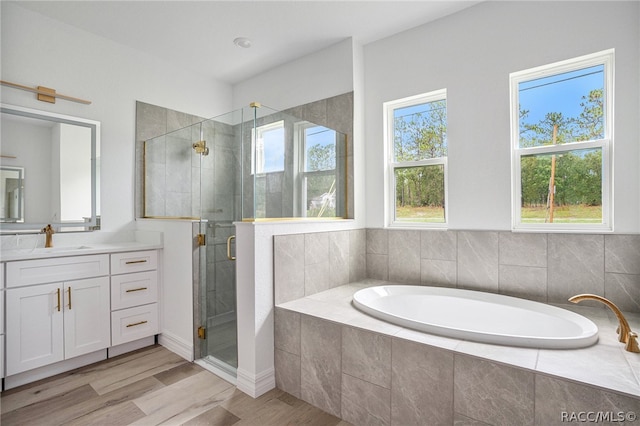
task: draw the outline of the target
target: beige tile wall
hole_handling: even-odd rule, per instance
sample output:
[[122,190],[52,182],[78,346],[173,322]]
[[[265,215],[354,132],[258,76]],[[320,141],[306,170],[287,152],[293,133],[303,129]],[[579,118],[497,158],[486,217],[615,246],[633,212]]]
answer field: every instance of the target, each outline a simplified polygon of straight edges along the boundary
[[[275,307],[275,355],[276,385],[280,388],[354,424],[406,425],[411,424],[449,424],[542,425],[563,424],[563,413],[590,411],[640,413],[640,399],[540,374],[532,371],[340,324]],[[640,313],[640,235],[525,234],[506,232],[472,231],[418,231],[367,229],[323,233],[276,236],[274,261],[276,305],[344,284],[344,280],[356,281],[364,277],[405,283],[478,289],[523,297],[544,302],[563,302],[574,293],[591,292],[605,295],[624,310]]]
[[367,229],[358,230],[276,236],[274,261],[276,305],[365,278],[379,279],[399,283],[444,286],[487,291],[552,303],[566,303],[568,298],[578,293],[594,293],[609,298],[624,311],[640,312],[640,235],[548,234],[480,231],[452,231]]
[[640,411],[640,399],[514,367],[451,351],[376,333],[282,309],[276,308],[275,366],[277,387],[355,425],[446,425],[457,424],[526,425],[562,425],[563,413],[580,412],[627,413]]
[[274,265],[275,301],[276,305],[283,303],[366,278],[366,260],[365,255],[366,233],[365,229],[353,230],[274,236]]

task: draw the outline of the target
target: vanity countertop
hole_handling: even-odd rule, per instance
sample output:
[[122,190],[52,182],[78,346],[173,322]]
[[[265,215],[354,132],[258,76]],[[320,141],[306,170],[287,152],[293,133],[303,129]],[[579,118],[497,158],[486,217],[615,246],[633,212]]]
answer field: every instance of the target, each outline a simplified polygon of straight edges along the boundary
[[153,231],[126,231],[117,233],[107,232],[85,233],[63,233],[54,235],[53,248],[44,248],[44,238],[42,234],[19,235],[6,235],[1,237],[0,256],[0,262],[87,255],[159,249],[163,248],[163,238],[162,233]]
[[159,249],[163,248],[162,244],[133,241],[128,242],[88,244],[84,244],[68,246],[63,246],[48,248],[39,247],[35,248],[26,248],[4,249],[0,250],[0,262],[23,260],[85,255],[146,250]]

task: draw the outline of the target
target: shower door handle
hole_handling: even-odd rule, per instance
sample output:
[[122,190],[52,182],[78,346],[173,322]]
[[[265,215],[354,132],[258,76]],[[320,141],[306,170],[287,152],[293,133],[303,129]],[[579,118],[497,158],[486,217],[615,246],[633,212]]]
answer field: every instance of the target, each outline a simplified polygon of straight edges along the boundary
[[233,239],[234,241],[236,237],[234,234],[227,239],[227,258],[230,260],[235,261],[236,259],[236,257],[231,255],[231,243]]

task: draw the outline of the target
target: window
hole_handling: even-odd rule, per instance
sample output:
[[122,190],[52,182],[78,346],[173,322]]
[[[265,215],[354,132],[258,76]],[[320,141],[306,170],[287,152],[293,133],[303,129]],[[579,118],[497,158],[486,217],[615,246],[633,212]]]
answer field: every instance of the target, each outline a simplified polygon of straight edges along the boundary
[[389,225],[443,227],[447,224],[447,138],[446,89],[390,102],[384,103],[385,121],[385,140],[388,169],[386,178],[387,190],[385,197],[388,210],[386,221]]
[[338,185],[336,167],[336,159],[337,135],[336,131],[314,124],[304,122],[297,124],[298,142],[298,205],[300,210],[299,215],[303,217],[335,217],[337,212],[336,207]]
[[613,122],[612,103],[613,50],[603,52],[511,74],[512,179],[512,228],[523,230],[612,230],[612,164],[611,151]]
[[260,126],[252,130],[252,153],[255,153],[251,157],[252,173],[260,174],[284,171],[284,122],[283,120]]

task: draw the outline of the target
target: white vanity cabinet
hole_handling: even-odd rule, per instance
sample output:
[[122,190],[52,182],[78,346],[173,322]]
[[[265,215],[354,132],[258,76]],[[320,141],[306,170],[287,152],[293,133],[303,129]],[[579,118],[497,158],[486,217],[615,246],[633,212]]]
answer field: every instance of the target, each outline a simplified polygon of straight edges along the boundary
[[4,263],[0,263],[0,379],[4,378],[5,374],[5,368],[4,351],[5,342],[4,307]]
[[109,255],[75,256],[51,259],[41,259],[10,262],[6,263],[6,375],[8,376],[107,348],[111,344],[110,321]]
[[119,345],[153,336],[159,332],[158,295],[158,274],[157,270],[158,254],[156,249],[136,252],[117,253],[111,254],[111,337],[113,346]]

